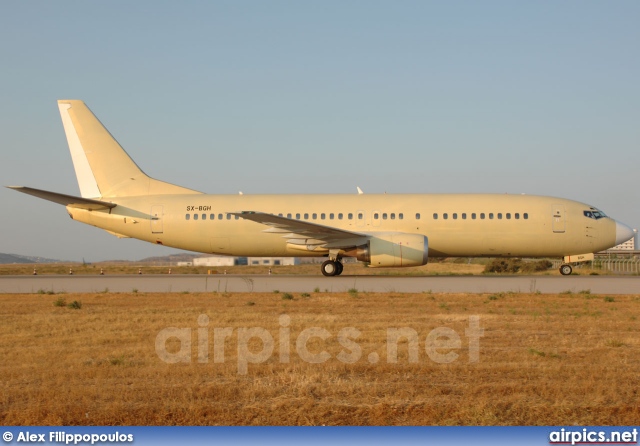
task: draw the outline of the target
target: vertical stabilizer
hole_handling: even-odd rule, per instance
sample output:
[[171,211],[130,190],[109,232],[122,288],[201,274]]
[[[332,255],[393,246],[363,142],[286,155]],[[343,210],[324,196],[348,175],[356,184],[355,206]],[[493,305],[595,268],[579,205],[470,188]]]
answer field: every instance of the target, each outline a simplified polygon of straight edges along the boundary
[[147,176],[135,163],[84,103],[79,100],[59,100],[58,104],[64,128],[71,154],[82,197],[92,198],[145,195],[199,193],[195,191],[156,180]]

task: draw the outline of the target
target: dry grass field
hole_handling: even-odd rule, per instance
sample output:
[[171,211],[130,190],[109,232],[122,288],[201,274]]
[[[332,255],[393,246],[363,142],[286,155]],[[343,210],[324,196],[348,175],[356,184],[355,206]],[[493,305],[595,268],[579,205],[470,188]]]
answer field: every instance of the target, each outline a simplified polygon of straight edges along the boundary
[[[1,347],[0,423],[4,425],[523,425],[636,425],[640,419],[639,371],[640,367],[640,296],[604,296],[585,293],[553,295],[519,294],[371,294],[353,291],[341,294],[112,294],[0,295]],[[417,362],[410,362],[408,341],[399,341],[397,363],[387,358],[387,330],[404,327],[418,334]],[[174,337],[156,350],[157,336],[170,326],[185,329],[192,342],[189,350]],[[473,333],[466,331],[477,315],[483,333],[479,340],[479,361],[472,362]],[[326,330],[330,338],[311,338],[302,352],[296,342],[314,326]],[[272,355],[257,337],[247,340],[253,326],[269,333],[274,341]],[[362,332],[357,338],[351,331],[351,344],[341,344],[337,337],[346,326]],[[451,340],[449,348],[433,344],[432,330],[437,329]],[[246,349],[241,358],[253,358],[245,374],[239,374],[238,349]],[[323,363],[311,363],[300,358],[323,353],[331,356]],[[186,351],[186,362],[169,363],[160,359],[158,351],[168,359]],[[432,360],[449,353],[449,364]],[[225,327],[232,334],[224,339],[219,332]],[[339,354],[351,354],[351,364]],[[76,300],[81,308],[68,307]]]

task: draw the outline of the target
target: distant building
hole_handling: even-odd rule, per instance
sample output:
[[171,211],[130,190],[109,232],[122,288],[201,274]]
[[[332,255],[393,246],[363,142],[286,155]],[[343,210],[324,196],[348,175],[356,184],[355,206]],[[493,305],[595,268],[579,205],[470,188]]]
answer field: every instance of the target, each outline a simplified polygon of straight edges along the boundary
[[196,266],[219,267],[245,265],[258,266],[256,265],[267,266],[292,265],[297,265],[300,263],[298,258],[284,257],[249,257],[211,256],[207,257],[194,258],[192,262],[179,262],[177,266]]
[[299,264],[320,264],[327,260],[327,257],[303,257],[299,259]]
[[[327,256],[322,257],[303,257],[298,259],[299,263],[296,264],[320,264],[327,260]],[[340,261],[344,264],[354,263],[354,264],[358,262],[356,258],[352,257],[343,257]]]
[[233,266],[247,263],[240,263],[240,258],[236,257],[224,256],[212,256],[210,257],[202,257],[193,259],[193,266],[216,266],[214,267],[223,266]]
[[631,251],[638,250],[638,234],[637,230],[634,230],[634,237],[627,241],[614,247],[609,249],[609,251]]
[[260,265],[265,266],[285,266],[297,265],[300,263],[298,258],[288,257],[250,257],[246,259],[249,266],[256,266]]

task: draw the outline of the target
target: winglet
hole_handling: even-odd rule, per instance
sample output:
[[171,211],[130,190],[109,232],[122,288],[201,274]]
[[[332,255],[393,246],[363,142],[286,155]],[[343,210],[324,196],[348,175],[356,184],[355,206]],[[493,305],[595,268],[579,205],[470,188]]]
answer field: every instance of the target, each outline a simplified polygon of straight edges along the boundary
[[359,195],[365,194],[364,193],[360,187],[357,187],[357,191]]

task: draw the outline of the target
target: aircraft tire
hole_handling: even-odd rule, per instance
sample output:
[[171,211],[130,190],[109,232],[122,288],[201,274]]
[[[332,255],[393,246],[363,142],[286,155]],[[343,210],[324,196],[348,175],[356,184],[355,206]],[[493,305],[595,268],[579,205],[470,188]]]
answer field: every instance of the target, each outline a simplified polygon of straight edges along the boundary
[[343,270],[343,265],[340,261],[336,261],[335,263],[336,269],[336,275],[338,276],[342,274]]
[[323,275],[328,277],[337,275],[338,268],[336,264],[338,262],[335,262],[331,260],[326,260],[328,261],[323,262],[321,266],[321,270]]
[[572,269],[571,265],[567,264],[564,264],[560,266],[559,270],[562,275],[571,275],[572,271]]

